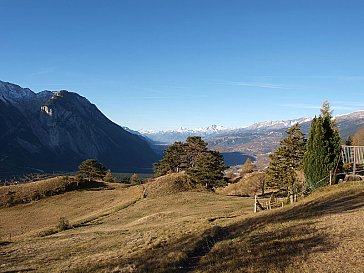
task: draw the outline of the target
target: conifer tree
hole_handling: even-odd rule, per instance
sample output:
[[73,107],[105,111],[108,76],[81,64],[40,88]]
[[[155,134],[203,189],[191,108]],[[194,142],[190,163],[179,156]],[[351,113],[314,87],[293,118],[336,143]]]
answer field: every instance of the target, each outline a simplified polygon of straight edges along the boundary
[[170,173],[178,172],[182,171],[186,169],[188,165],[188,161],[187,154],[186,144],[181,142],[175,142],[174,144],[170,146],[165,150],[164,151],[164,156],[158,163],[154,164],[154,172],[156,177]]
[[319,117],[315,117],[312,121],[304,157],[304,170],[306,182],[310,190],[314,190],[319,187],[327,184],[329,179],[330,171],[334,171],[339,162],[341,149],[339,130],[335,125],[335,122],[332,118],[332,112],[330,109],[330,104],[325,100],[321,109],[321,113]]
[[184,171],[189,168],[194,167],[197,156],[208,151],[207,147],[207,143],[203,141],[201,137],[196,136],[188,137],[185,143],[181,142],[176,142],[172,145],[167,148],[164,152],[164,157],[159,162],[154,165],[155,176],[160,176],[168,173],[172,173]]
[[297,176],[296,172],[302,169],[303,165],[303,158],[305,151],[305,139],[303,134],[300,129],[300,125],[297,123],[287,130],[286,132],[288,136],[280,141],[280,146],[274,153],[270,155],[270,162],[269,167],[267,171],[268,179],[268,185],[272,187],[286,188],[289,191],[293,191],[295,182],[297,181]]
[[164,151],[164,156],[154,167],[155,176],[159,176],[171,173],[186,171],[195,182],[202,184],[211,189],[215,186],[223,182],[223,173],[227,168],[224,163],[222,155],[218,152],[208,150],[206,142],[202,140],[202,138],[197,136],[187,137],[186,142],[176,142]]
[[101,179],[105,176],[106,172],[106,168],[103,165],[103,164],[94,159],[88,159],[84,161],[79,165],[79,171],[77,172],[77,176],[83,178],[88,179],[86,180],[90,181],[93,179]]
[[219,152],[213,151],[206,151],[208,152],[201,153],[195,158],[195,162],[194,166],[188,169],[187,172],[191,177],[194,181],[205,186],[206,188],[211,189],[216,186],[223,185],[224,183],[223,176],[224,178],[224,171],[228,168],[225,164],[222,156]]
[[248,158],[242,166],[241,173],[241,174],[252,173],[254,171],[254,167],[251,160]]

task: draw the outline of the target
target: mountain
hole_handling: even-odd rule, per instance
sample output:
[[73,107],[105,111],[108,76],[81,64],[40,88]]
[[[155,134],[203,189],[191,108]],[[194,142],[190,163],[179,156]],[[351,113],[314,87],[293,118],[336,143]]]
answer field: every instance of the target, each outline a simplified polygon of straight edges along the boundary
[[255,123],[243,129],[250,130],[274,130],[285,129],[290,127],[297,123],[302,124],[302,123],[311,122],[312,120],[312,118],[308,117],[305,118],[301,118],[292,120],[278,121],[268,121]]
[[[208,143],[210,148],[222,152],[224,156],[226,164],[231,165],[238,165],[243,163],[247,157],[256,160],[259,168],[263,168],[267,166],[268,162],[268,154],[278,148],[280,140],[284,137],[284,132],[295,123],[299,123],[303,132],[307,135],[309,130],[312,119],[311,116],[297,119],[281,121],[271,121],[261,122],[245,127],[231,129],[214,125],[206,128],[190,129],[186,128],[168,131],[142,131],[141,133],[152,140],[157,141],[160,145],[163,143],[167,145],[176,141],[184,141],[188,136],[197,135],[202,136]],[[340,129],[343,140],[364,125],[364,111],[358,111],[348,114],[335,116],[336,123]],[[214,130],[209,129],[214,127]]]
[[90,103],[87,99],[75,93],[63,90],[55,92],[47,91],[36,93],[27,88],[23,88],[17,85],[0,81],[0,176],[8,176],[14,174],[38,171],[75,171],[82,160],[89,158],[94,158],[100,161],[108,168],[115,172],[140,172],[151,171],[152,163],[158,160],[158,156],[152,149],[145,138],[127,131],[107,118],[95,105]]
[[184,141],[187,137],[192,136],[198,135],[203,137],[207,137],[218,134],[224,132],[228,132],[234,129],[228,129],[221,126],[215,125],[211,125],[211,126],[192,129],[188,129],[183,127],[181,127],[175,130],[159,131],[145,130],[141,130],[140,133],[144,136],[156,142],[169,144],[178,141]]

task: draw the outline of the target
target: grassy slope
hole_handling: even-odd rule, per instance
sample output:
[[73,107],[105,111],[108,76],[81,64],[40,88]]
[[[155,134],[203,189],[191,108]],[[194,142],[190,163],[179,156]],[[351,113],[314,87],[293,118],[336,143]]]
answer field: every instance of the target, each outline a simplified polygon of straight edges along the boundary
[[[138,186],[125,189],[120,187],[95,191],[78,191],[48,198],[30,204],[0,209],[2,240],[7,241],[8,231],[14,233],[11,242],[2,242],[0,271],[36,270],[42,272],[55,272],[66,271],[70,272],[105,271],[126,272],[141,271],[160,272],[165,271],[187,272],[191,270],[203,272],[260,272],[265,271],[350,272],[363,272],[364,268],[363,262],[364,227],[362,222],[364,218],[364,186],[358,182],[334,187],[314,194],[296,205],[272,211],[255,214],[251,213],[253,200],[249,198],[230,197],[204,192],[183,192],[161,197],[141,199],[142,187]],[[73,223],[85,223],[75,228],[44,237],[37,236],[40,229],[51,229],[56,225],[59,216],[65,216]]]

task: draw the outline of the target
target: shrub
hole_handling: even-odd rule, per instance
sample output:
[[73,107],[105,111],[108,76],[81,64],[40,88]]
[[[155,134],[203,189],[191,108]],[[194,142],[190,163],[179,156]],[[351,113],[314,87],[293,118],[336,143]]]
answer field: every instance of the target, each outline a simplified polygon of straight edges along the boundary
[[134,173],[130,178],[130,184],[141,184],[141,180],[140,180],[138,175]]
[[59,222],[57,226],[58,231],[63,231],[68,229],[71,228],[71,227],[68,220],[64,217],[60,217],[59,220]]
[[111,172],[111,170],[108,170],[106,173],[106,174],[103,179],[105,182],[115,182],[115,178],[113,176]]

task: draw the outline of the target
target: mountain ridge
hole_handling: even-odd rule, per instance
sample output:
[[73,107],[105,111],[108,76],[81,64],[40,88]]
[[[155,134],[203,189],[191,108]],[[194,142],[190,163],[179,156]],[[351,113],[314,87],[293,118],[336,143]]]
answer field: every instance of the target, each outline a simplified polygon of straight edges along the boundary
[[58,91],[46,91],[35,93],[27,88],[22,88],[17,85],[0,81],[0,140],[0,177],[12,173],[26,173],[31,170],[52,171],[75,171],[80,162],[88,158],[94,158],[103,162],[106,166],[114,171],[123,172],[140,172],[151,171],[152,165],[159,157],[152,149],[149,143],[143,138],[129,132],[110,120],[93,104],[86,98],[76,93],[64,90]]
[[[257,122],[247,126],[240,127],[234,128],[230,128],[219,125],[214,124],[210,126],[206,127],[200,127],[191,129],[183,127],[177,129],[167,130],[144,130],[136,131],[143,135],[149,137],[153,140],[153,135],[168,134],[202,134],[202,136],[213,134],[225,133],[229,133],[242,131],[263,130],[268,130],[287,129],[296,123],[303,124],[308,123],[312,121],[313,117],[302,117],[302,118],[283,120],[278,120]],[[359,118],[364,118],[364,110],[359,110],[351,113],[335,115],[334,118],[337,122],[341,122],[347,120]]]
[[[257,161],[258,168],[265,168],[268,163],[268,154],[278,148],[280,140],[284,137],[285,132],[289,127],[298,122],[301,126],[303,133],[307,135],[309,131],[311,122],[313,118],[308,117],[283,121],[268,121],[255,123],[251,125],[239,128],[227,128],[220,126],[223,130],[214,131],[193,129],[175,130],[155,132],[145,132],[144,136],[158,143],[161,150],[175,141],[183,141],[189,136],[200,135],[208,143],[210,148],[218,151],[230,158],[229,165],[239,165],[244,163],[245,158],[249,157]],[[343,140],[354,133],[361,127],[364,126],[364,110],[359,110],[351,113],[338,115],[335,116],[336,123],[340,130],[341,136]]]

